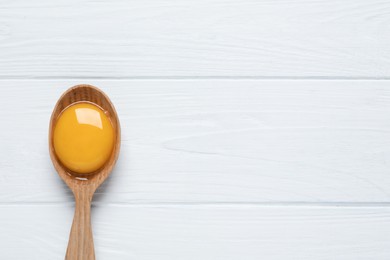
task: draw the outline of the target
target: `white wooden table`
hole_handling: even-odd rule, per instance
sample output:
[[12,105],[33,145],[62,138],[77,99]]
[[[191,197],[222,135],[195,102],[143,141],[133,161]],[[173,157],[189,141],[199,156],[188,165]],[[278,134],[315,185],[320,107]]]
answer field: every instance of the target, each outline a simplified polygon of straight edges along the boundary
[[243,0],[148,1],[2,0],[0,4],[0,199],[0,260],[64,259],[74,207],[73,197],[57,175],[49,159],[47,138],[49,118],[57,98],[70,86],[82,83],[94,84],[104,90],[116,105],[122,125],[123,141],[119,162],[110,179],[98,190],[93,203],[93,224],[97,259],[178,260],[326,259],[355,260],[361,259],[390,260],[390,1],[338,0],[268,1]]

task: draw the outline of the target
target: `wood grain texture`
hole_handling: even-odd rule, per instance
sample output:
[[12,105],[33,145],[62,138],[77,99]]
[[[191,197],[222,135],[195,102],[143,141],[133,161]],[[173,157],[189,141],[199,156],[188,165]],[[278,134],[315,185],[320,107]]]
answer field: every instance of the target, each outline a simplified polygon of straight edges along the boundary
[[93,193],[89,191],[89,187],[84,185],[84,189],[79,187],[74,190],[75,198],[75,211],[72,225],[69,237],[68,246],[66,252],[65,260],[95,260],[95,253],[91,220],[91,202]]
[[[92,198],[96,190],[110,175],[119,155],[120,145],[120,123],[114,106],[107,95],[99,89],[93,86],[84,84],[71,87],[60,96],[54,108],[50,119],[48,141],[49,139],[49,151],[52,162],[61,179],[65,182],[74,195],[75,201],[75,212],[71,230],[65,260],[95,260],[95,256],[93,239],[91,221],[91,204]],[[57,156],[54,144],[54,130],[57,124],[59,116],[66,108],[80,102],[89,102],[101,108],[109,119],[112,125],[114,136],[114,142],[110,156],[101,168],[93,172],[86,174],[81,174],[77,172],[73,172],[61,163],[61,158]]]
[[[216,207],[202,206],[141,206],[105,205],[101,207],[97,205],[93,209],[94,236],[96,247],[96,259],[121,260],[128,259],[151,260],[186,260],[214,260],[218,259],[235,260],[243,259],[248,260],[268,259],[273,260],[330,260],[364,260],[368,259],[385,260],[390,259],[390,243],[388,237],[390,230],[390,209],[386,207],[351,208],[325,207],[282,207],[220,206]],[[2,258],[12,260],[20,259],[43,260],[62,259],[66,248],[66,236],[69,231],[69,225],[63,225],[72,217],[73,205],[67,205],[0,206],[0,242],[0,250]]]
[[[119,114],[122,130],[122,145],[117,167],[109,178],[96,192],[92,206],[96,259],[133,260],[259,260],[390,260],[390,174],[390,90],[389,86],[390,56],[390,1],[338,0],[261,1],[249,0],[148,1],[68,0],[42,1],[4,0],[0,2],[0,165],[0,260],[44,260],[63,259],[74,209],[73,195],[57,175],[49,159],[47,138],[50,115],[58,97],[70,86],[87,83],[100,87],[110,96]],[[89,211],[89,206],[78,210]]]
[[0,1],[0,78],[83,78],[176,77],[288,77],[389,78],[390,41],[389,18],[390,2],[378,0],[349,0],[255,1],[251,0],[233,1],[229,0],[167,1],[155,0],[130,2],[124,1],[59,0],[55,1],[44,0],[39,2],[23,1]]
[[[339,81],[297,80],[293,81],[259,80],[139,80],[107,81],[101,80],[88,82],[101,88],[110,96],[117,109],[122,128],[122,149],[118,164],[111,177],[97,191],[95,198],[96,203],[155,204],[222,203],[388,203],[390,179],[388,168],[390,157],[390,91],[387,81]],[[1,148],[0,203],[51,202],[71,202],[73,197],[57,176],[48,156],[47,137],[50,114],[59,95],[70,86],[75,85],[76,81],[2,81],[0,85],[8,88],[0,98],[0,116],[3,125],[0,132]]]

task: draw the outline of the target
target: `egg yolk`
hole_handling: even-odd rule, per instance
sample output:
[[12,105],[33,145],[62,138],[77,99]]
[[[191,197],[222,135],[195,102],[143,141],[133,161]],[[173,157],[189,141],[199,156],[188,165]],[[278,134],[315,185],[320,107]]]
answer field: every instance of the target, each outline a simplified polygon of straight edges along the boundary
[[54,149],[57,156],[64,166],[75,173],[85,174],[92,173],[102,167],[109,158],[112,152],[114,146],[115,136],[113,127],[109,119],[101,108],[89,103],[77,103],[66,108],[60,115],[54,128],[53,139]]

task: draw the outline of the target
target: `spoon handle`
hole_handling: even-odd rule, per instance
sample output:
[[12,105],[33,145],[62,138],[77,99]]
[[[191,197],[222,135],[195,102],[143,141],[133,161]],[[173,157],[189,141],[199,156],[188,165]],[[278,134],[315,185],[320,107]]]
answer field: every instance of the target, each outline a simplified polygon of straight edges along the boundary
[[74,192],[76,204],[74,217],[69,239],[65,260],[95,260],[95,256],[93,238],[91,223],[91,206],[92,196],[88,190],[89,189],[79,189]]

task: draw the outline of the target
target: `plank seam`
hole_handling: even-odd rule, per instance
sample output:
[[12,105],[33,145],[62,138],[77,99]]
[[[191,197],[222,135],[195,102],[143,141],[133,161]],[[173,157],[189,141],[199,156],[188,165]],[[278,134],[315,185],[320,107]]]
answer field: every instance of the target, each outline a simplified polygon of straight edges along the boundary
[[[157,202],[143,203],[121,202],[102,202],[96,201],[91,204],[94,206],[101,206],[146,207],[333,207],[338,207],[343,208],[347,207],[358,208],[370,208],[377,207],[381,208],[383,207],[387,208],[390,207],[390,202]],[[58,202],[0,202],[0,207],[3,206],[51,206],[70,205],[75,203],[72,201],[62,201]]]

